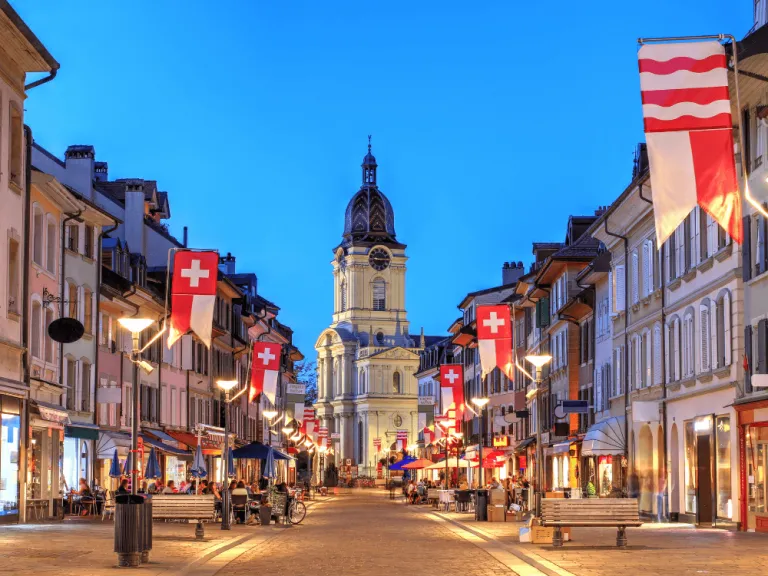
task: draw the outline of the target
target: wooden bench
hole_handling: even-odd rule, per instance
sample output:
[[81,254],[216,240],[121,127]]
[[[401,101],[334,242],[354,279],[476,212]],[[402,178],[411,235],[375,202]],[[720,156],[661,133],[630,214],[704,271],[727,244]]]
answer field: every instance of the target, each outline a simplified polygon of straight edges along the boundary
[[215,520],[215,497],[211,495],[153,495],[152,500],[152,518],[160,520],[196,520],[195,539],[202,539],[204,535],[203,522]]
[[622,498],[588,499],[546,499],[541,500],[542,506],[542,526],[554,528],[553,546],[559,547],[563,545],[562,527],[617,527],[617,546],[623,548],[627,546],[626,528],[641,526],[642,522],[639,517],[637,499]]

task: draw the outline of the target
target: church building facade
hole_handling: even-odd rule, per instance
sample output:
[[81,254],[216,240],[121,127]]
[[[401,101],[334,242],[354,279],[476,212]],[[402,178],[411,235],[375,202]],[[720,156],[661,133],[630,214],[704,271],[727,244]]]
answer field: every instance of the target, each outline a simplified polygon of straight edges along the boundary
[[[332,324],[321,333],[315,345],[318,356],[318,399],[315,405],[322,426],[326,426],[334,440],[334,459],[337,464],[345,464],[349,460],[358,467],[359,475],[375,476],[377,461],[396,448],[397,431],[408,431],[408,443],[415,443],[418,435],[418,384],[414,374],[418,371],[420,350],[424,347],[423,339],[410,336],[405,300],[406,246],[396,240],[393,209],[389,201],[377,186],[377,165],[369,144],[362,166],[362,186],[347,205],[342,242],[335,249],[331,264],[334,284],[334,311]],[[377,452],[373,442],[377,438],[381,440],[381,451]]]

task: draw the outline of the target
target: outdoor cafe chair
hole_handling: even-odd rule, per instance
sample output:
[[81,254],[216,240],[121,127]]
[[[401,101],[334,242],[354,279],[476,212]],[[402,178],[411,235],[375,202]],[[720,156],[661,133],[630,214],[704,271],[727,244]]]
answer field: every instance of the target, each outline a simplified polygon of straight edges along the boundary
[[237,494],[231,496],[233,514],[237,518],[240,513],[242,513],[244,523],[247,519],[248,503],[249,498],[247,494]]
[[102,514],[102,522],[107,515],[114,517],[115,511],[115,499],[114,492],[108,489],[105,494],[105,498],[103,503]]

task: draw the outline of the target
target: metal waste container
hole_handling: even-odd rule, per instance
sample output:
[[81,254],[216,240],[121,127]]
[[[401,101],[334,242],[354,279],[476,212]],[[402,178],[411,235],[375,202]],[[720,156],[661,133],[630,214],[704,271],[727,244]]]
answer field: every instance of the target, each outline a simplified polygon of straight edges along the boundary
[[142,495],[144,498],[144,503],[142,507],[141,515],[142,521],[141,540],[140,544],[141,548],[141,563],[147,563],[149,560],[149,552],[152,548],[152,530],[153,526],[152,521],[152,496],[147,494],[148,495]]
[[123,567],[137,567],[141,564],[142,547],[144,539],[144,531],[142,513],[145,501],[144,496],[140,495],[121,494],[116,496],[114,531],[114,550],[118,555],[118,566]]
[[271,522],[272,508],[267,505],[261,505],[259,509],[259,517],[261,525],[265,526],[270,524]]
[[476,490],[475,520],[480,521],[487,521],[487,508],[489,499],[488,498],[488,490]]

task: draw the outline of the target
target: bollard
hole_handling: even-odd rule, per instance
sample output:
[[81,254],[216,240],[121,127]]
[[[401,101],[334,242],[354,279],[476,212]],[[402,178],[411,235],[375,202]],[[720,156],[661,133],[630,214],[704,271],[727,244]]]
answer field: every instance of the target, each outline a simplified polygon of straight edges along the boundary
[[118,567],[137,567],[141,564],[142,541],[142,522],[141,512],[143,508],[144,500],[143,496],[126,494],[116,496],[114,531],[114,550],[118,555]]

